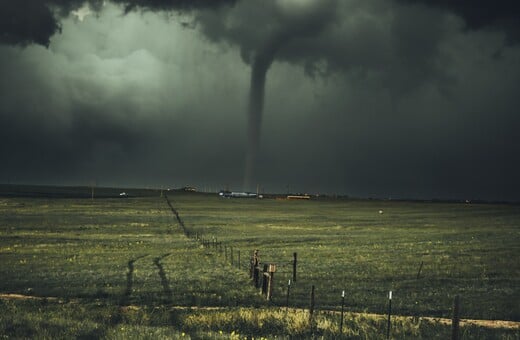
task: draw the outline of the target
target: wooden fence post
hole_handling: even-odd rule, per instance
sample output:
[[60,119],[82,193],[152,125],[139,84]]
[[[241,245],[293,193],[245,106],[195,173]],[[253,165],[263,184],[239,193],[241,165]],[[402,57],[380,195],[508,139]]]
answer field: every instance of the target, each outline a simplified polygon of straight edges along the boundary
[[297,264],[297,254],[295,251],[293,254],[293,282],[296,282]]
[[274,264],[269,264],[269,270],[268,268],[269,277],[267,293],[267,299],[269,302],[272,298],[273,289],[274,279],[274,274],[276,271],[276,265]]
[[453,310],[452,321],[452,340],[459,340],[459,325],[460,317],[459,319],[460,307],[460,299],[458,295],[454,298]]
[[268,273],[268,265],[266,264],[265,263],[263,267],[263,271],[262,290],[262,294],[265,295],[267,294],[268,278],[267,279]]
[[259,279],[260,275],[258,266],[257,265],[254,269],[254,280],[255,286],[256,288],[260,288],[260,281]]
[[253,280],[256,288],[259,288],[259,261],[258,250],[255,250],[253,254]]

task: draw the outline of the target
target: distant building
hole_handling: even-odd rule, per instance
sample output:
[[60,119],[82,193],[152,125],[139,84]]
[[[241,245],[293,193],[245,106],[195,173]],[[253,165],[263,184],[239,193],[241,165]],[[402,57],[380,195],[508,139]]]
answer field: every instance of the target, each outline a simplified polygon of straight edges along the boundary
[[308,195],[289,195],[285,198],[290,199],[297,199],[302,200],[300,199],[309,200],[310,198],[310,196]]
[[196,188],[191,186],[186,186],[182,188],[183,191],[188,192],[196,192]]

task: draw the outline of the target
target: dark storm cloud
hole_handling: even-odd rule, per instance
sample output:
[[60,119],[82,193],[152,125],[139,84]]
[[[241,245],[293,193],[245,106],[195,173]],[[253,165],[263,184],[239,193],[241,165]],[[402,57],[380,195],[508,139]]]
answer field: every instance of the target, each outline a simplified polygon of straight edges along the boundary
[[[61,31],[61,26],[60,21],[61,17],[66,16],[73,10],[82,6],[85,0],[28,0],[16,1],[2,0],[0,3],[0,43],[15,45],[25,45],[33,43],[48,46],[53,35]],[[89,2],[93,8],[99,9],[102,4],[102,0],[91,0]]]
[[[117,105],[110,105],[110,115],[103,106],[101,91],[87,88],[79,82],[72,82],[63,76],[68,71],[59,69],[49,59],[49,52],[40,47],[35,47],[29,53],[23,52],[30,57],[22,56],[14,49],[3,49],[0,58],[0,69],[3,76],[0,82],[0,92],[4,97],[0,104],[0,155],[2,155],[2,168],[0,172],[4,181],[31,178],[47,181],[59,180],[69,174],[88,169],[94,158],[101,162],[104,157],[125,158],[137,149],[146,130],[114,114],[117,109]],[[39,60],[38,65],[31,65],[30,60]],[[61,68],[67,68],[66,62],[62,61]],[[97,101],[89,100],[90,92]]]
[[[327,75],[345,72],[358,79],[377,79],[382,86],[394,88],[394,92],[407,91],[432,80],[440,88],[447,90],[447,84],[453,81],[437,61],[441,53],[441,46],[447,37],[458,30],[458,23],[447,14],[453,13],[463,18],[473,30],[492,27],[513,39],[520,26],[519,2],[515,1],[488,2],[484,1],[410,1],[404,0],[390,1],[371,0],[367,1],[316,1],[317,8],[331,12],[324,28],[310,34],[303,34],[277,49],[275,60],[301,64],[310,76]],[[196,19],[203,33],[215,42],[224,41],[237,45],[245,62],[252,63],[255,51],[262,48],[275,29],[288,29],[291,21],[282,15],[278,4],[286,3],[288,13],[297,11],[296,1],[244,1],[225,11],[204,11],[196,14]]]
[[257,181],[267,191],[289,191],[343,193],[365,197],[474,198],[519,200],[520,138],[516,130],[519,125],[520,47],[507,41],[514,31],[499,18],[503,10],[490,9],[495,19],[475,22],[452,6],[407,1],[367,0],[335,1],[303,0],[256,0],[219,2],[222,6],[213,7],[214,2],[115,1],[95,9],[82,19],[71,11],[86,10],[81,1],[43,1],[63,31],[52,25],[40,34],[3,35],[0,51],[0,154],[2,161],[0,180],[82,184],[96,178],[100,184],[175,186],[190,185],[237,189],[242,185],[247,136],[246,131],[250,86],[264,90],[256,97],[259,104],[263,95],[262,140],[258,148]]
[[[443,14],[423,8],[413,8],[387,1],[340,1],[314,2],[316,7],[324,14],[311,17],[322,25],[316,25],[305,34],[297,35],[278,48],[273,56],[274,60],[302,65],[310,77],[335,75],[340,71],[360,80],[375,79],[383,87],[393,88],[395,92],[412,88],[434,78],[440,87],[446,80],[446,76],[435,62],[439,52],[439,45],[452,29],[448,18]],[[226,41],[239,47],[243,60],[247,63],[252,63],[256,52],[269,42],[273,31],[290,30],[291,22],[287,17],[296,16],[299,9],[296,1],[288,1],[284,12],[283,7],[274,2],[249,1],[238,3],[235,7],[224,12],[201,12],[196,14],[196,20],[204,34],[214,41]]]
[[181,10],[187,11],[195,9],[206,8],[216,8],[224,4],[229,5],[234,3],[238,0],[112,0],[112,2],[123,4],[127,13],[137,8],[158,11]]
[[469,29],[494,28],[504,30],[511,42],[520,42],[520,2],[515,0],[501,0],[492,2],[485,0],[398,0],[404,3],[413,4],[424,4],[431,7],[449,11],[463,18]]
[[258,0],[240,3],[225,12],[201,12],[196,14],[196,21],[206,36],[215,41],[226,41],[239,46],[243,60],[252,66],[248,132],[249,151],[246,160],[244,188],[249,189],[254,181],[253,170],[257,168],[257,152],[259,145],[266,74],[274,60],[302,65],[311,77],[343,74],[349,77],[358,78],[363,82],[373,82],[382,89],[391,89],[392,94],[399,94],[433,80],[440,88],[449,76],[440,71],[435,62],[438,52],[439,44],[447,33],[444,24],[445,20],[443,16],[425,9],[413,10],[384,1],[357,2],[315,1],[300,2],[294,1],[262,2]]
[[[42,45],[48,47],[52,36],[62,30],[61,19],[69,15],[72,11],[77,9],[88,3],[93,10],[98,11],[103,7],[104,0],[24,0],[18,1],[0,0],[0,43],[14,45],[25,45],[33,43]],[[237,0],[112,0],[112,2],[124,5],[125,11],[129,12],[135,9],[166,10],[172,10],[187,11],[199,8],[215,8],[223,4],[232,4]]]
[[[195,30],[185,30],[179,24],[149,12],[122,14],[121,8],[108,4],[98,16],[87,16],[82,22],[72,17],[63,20],[63,33],[54,36],[48,49],[33,44],[21,49],[15,46],[0,46],[0,154],[2,161],[0,181],[86,184],[94,178],[102,185],[185,185],[197,178],[205,179],[208,186],[218,175],[220,183],[231,183],[230,177],[240,177],[241,167],[237,167],[238,174],[224,166],[216,169],[214,164],[236,164],[243,151],[237,141],[245,138],[245,134],[236,125],[246,125],[236,114],[240,99],[222,103],[220,99],[241,92],[235,87],[248,77],[240,75],[243,70],[238,56],[233,60],[228,53],[198,40]],[[246,96],[245,90],[239,99]]]
[[0,7],[0,42],[8,44],[22,44],[35,43],[48,46],[50,37],[60,30],[60,26],[49,8],[44,3],[38,2],[28,2],[16,3],[12,1],[3,1]]
[[[519,101],[512,95],[503,96],[503,104],[498,104],[491,83],[500,88],[511,89],[516,87],[518,70],[513,61],[516,49],[511,50],[502,70],[493,82],[486,82],[484,74],[493,69],[491,58],[497,50],[503,48],[500,38],[486,35],[484,28],[492,27],[510,37],[515,27],[503,24],[511,7],[491,10],[494,21],[473,21],[459,11],[440,10],[404,2],[374,1],[337,2],[328,25],[315,33],[295,37],[275,50],[274,60],[303,66],[307,74],[316,80],[329,78],[347,82],[339,101],[328,95],[322,105],[314,107],[317,113],[314,124],[305,125],[305,110],[291,114],[277,108],[273,114],[286,114],[293,118],[284,125],[288,129],[279,136],[266,135],[263,141],[266,150],[276,150],[275,154],[261,156],[260,168],[264,171],[284,173],[284,168],[273,169],[271,165],[265,167],[261,164],[290,164],[292,180],[312,187],[312,183],[323,183],[324,178],[351,178],[344,183],[356,192],[368,191],[380,197],[385,192],[394,192],[404,197],[411,186],[439,197],[460,197],[467,193],[473,197],[483,196],[510,197],[519,184],[513,173],[520,165],[510,157],[518,148],[518,140],[508,128],[503,132],[509,142],[498,142],[504,138],[501,133],[482,128],[495,120],[502,130],[509,123],[518,122],[515,111]],[[239,46],[243,60],[254,65],[254,54],[269,37],[269,31],[278,25],[275,6],[262,8],[263,2],[241,2],[225,13],[205,12],[197,13],[197,21],[205,35],[216,42],[226,42]],[[279,88],[268,96],[267,103],[282,97],[295,90]],[[468,20],[472,32],[464,31],[457,17]],[[499,79],[508,73],[507,68],[512,72],[513,83],[507,84]],[[475,72],[483,77],[471,82]],[[475,55],[481,55],[484,60],[476,61]],[[299,133],[290,132],[297,125]],[[317,159],[330,166],[324,168]],[[276,127],[268,126],[265,130],[271,131]],[[374,105],[374,101],[381,101],[382,105]],[[471,48],[463,52],[462,46]],[[277,181],[271,176],[267,181]]]

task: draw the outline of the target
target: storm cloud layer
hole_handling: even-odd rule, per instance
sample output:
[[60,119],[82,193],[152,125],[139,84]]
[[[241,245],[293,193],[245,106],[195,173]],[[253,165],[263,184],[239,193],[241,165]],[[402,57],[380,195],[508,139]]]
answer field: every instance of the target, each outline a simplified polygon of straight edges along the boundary
[[[17,44],[24,45],[32,43],[48,46],[53,35],[61,31],[61,20],[86,4],[98,13],[106,2],[102,0],[33,0],[13,1],[1,0],[0,5],[0,42],[10,44]],[[236,0],[112,0],[112,2],[123,5],[126,13],[135,10],[142,10],[147,9],[157,11],[189,11],[201,8],[216,8],[223,4],[231,4]]]
[[518,43],[520,39],[520,24],[519,20],[520,14],[520,2],[513,0],[503,0],[495,2],[492,4],[488,1],[480,0],[476,1],[464,0],[405,0],[400,0],[404,3],[413,4],[423,4],[432,8],[436,8],[451,12],[463,19],[467,27],[474,30],[485,28],[489,28],[504,31],[511,42]]
[[[179,186],[190,184],[213,189],[241,187],[247,150],[247,123],[254,83],[265,90],[259,135],[255,182],[267,191],[347,193],[356,196],[520,200],[519,162],[520,142],[517,131],[519,126],[520,53],[516,3],[505,1],[487,8],[484,1],[464,2],[387,0],[353,1],[118,1],[73,1],[51,1],[1,2],[0,90],[1,182],[81,184],[94,180],[101,185]],[[255,83],[254,69],[261,70]],[[304,12],[314,5],[312,15]]]

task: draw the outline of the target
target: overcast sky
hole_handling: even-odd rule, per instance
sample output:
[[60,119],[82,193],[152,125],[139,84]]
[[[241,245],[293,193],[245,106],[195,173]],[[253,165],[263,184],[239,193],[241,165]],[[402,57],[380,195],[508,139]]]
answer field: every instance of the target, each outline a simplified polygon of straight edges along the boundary
[[[0,1],[0,182],[87,185],[93,181],[102,186],[180,187],[188,184],[202,188],[243,190],[247,154],[256,153],[248,189],[283,192],[333,193],[364,197],[476,199],[520,201],[520,51],[519,6],[516,1],[317,0],[167,1],[116,0],[112,1],[42,0]],[[260,135],[256,151],[249,135],[253,91],[252,69],[263,63],[266,90],[257,116]]]

